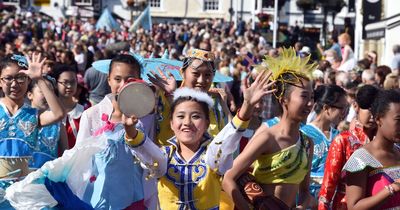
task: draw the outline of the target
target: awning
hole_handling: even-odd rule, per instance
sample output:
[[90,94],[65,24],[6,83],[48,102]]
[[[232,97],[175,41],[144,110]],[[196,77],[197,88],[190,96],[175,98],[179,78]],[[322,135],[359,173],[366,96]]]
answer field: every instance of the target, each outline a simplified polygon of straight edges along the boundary
[[390,30],[391,29],[400,25],[400,13],[384,19],[381,19],[383,20],[377,22],[371,23],[365,26],[366,36],[367,39],[378,39],[383,38],[385,37],[386,29]]

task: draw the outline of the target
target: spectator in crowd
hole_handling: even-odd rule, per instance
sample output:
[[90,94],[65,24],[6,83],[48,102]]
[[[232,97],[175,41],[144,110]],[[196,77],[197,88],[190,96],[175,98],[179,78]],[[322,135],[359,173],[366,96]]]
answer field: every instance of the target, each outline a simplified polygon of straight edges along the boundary
[[394,89],[398,89],[400,88],[399,85],[399,76],[395,73],[391,73],[387,75],[386,76],[385,80],[383,84],[383,88],[386,90]]
[[333,69],[338,70],[339,66],[340,68],[341,62],[341,61],[339,57],[338,56],[337,52],[333,50],[329,50],[325,51],[325,60],[328,61]]
[[391,63],[391,69],[395,72],[399,73],[400,67],[400,45],[398,44],[393,46],[393,51],[392,49],[394,56]]
[[378,66],[375,71],[375,81],[377,82],[378,86],[383,87],[383,86],[386,76],[392,72],[390,68],[391,67],[389,67],[385,65],[380,65],[382,66]]
[[356,63],[353,51],[350,45],[351,43],[351,38],[349,34],[345,33],[344,33],[339,36],[339,43],[342,49],[342,59],[341,64],[338,69],[339,70],[346,71],[346,72],[353,69]]
[[375,76],[373,71],[369,69],[362,71],[362,83],[368,85],[377,85],[377,83],[375,79]]

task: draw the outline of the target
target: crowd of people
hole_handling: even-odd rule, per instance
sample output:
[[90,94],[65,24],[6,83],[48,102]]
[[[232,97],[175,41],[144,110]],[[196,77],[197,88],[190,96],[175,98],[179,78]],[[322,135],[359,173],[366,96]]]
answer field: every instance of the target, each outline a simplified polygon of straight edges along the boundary
[[[393,62],[385,66],[378,62],[379,55],[373,51],[366,53],[364,59],[356,60],[351,45],[351,36],[347,33],[331,37],[327,45],[308,46],[295,34],[296,28],[289,28],[288,33],[293,35],[280,48],[272,48],[262,34],[241,23],[239,28],[221,20],[153,24],[151,32],[141,29],[130,33],[128,23],[121,22],[121,30],[112,32],[96,28],[96,20],[65,19],[55,20],[39,14],[29,12],[18,14],[2,14],[0,24],[0,80],[2,96],[0,100],[0,209],[38,209],[49,208],[72,209],[329,209],[400,209],[400,93],[399,89],[400,45],[393,46]],[[172,74],[156,69],[147,73],[156,103],[142,106],[154,106],[152,112],[143,117],[125,116],[118,101],[118,93],[129,82],[142,82],[143,67],[138,57],[177,60],[184,62],[179,72],[184,80],[178,81]],[[92,66],[93,62],[111,58],[107,73],[102,72]],[[233,78],[231,82],[213,82],[216,72]]]

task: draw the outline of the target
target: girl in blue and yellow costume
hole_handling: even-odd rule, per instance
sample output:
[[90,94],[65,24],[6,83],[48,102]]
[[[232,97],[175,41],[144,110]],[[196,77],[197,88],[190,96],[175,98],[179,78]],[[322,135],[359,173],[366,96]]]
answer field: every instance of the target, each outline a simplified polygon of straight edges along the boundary
[[[72,149],[65,151],[62,157],[46,163],[38,170],[29,174],[25,180],[13,184],[6,192],[6,196],[13,206],[20,209],[53,207],[67,209],[119,209],[133,210],[156,209],[157,203],[156,199],[148,202],[144,192],[145,188],[151,188],[152,192],[156,192],[156,179],[153,186],[149,178],[159,178],[155,175],[162,173],[156,171],[165,171],[162,165],[152,164],[166,162],[166,156],[161,153],[153,153],[151,164],[144,161],[140,164],[138,160],[144,159],[133,151],[131,147],[125,143],[124,137],[127,130],[126,122],[130,119],[123,115],[116,100],[116,96],[129,79],[139,79],[141,66],[132,55],[118,55],[111,60],[108,80],[111,90],[111,94],[107,95],[101,102],[83,112],[76,144]],[[141,118],[136,120],[135,126],[141,131],[128,135],[134,139],[146,139],[146,143],[153,141],[147,137],[146,127]],[[153,144],[145,143],[141,145],[149,151],[159,149]]]
[[[216,71],[214,60],[215,60],[215,55],[209,51],[198,49],[190,49],[187,54],[187,56],[183,61],[183,65],[180,71],[183,78],[181,85],[181,87],[187,87],[211,94],[213,95],[214,105],[209,110],[210,121],[209,125],[208,132],[212,137],[215,137],[229,121],[232,117],[229,110],[227,103],[223,96],[223,90],[219,90],[215,88],[211,88]],[[170,127],[169,118],[171,109],[172,95],[173,91],[178,87],[175,79],[171,73],[167,75],[160,71],[159,70],[159,75],[152,71],[152,75],[148,75],[150,81],[160,89],[158,103],[157,107],[158,117],[156,140],[159,146],[170,145],[168,141],[174,134]],[[233,202],[228,198],[226,194],[222,192],[222,207],[226,210],[233,210]]]
[[[218,134],[221,129],[229,122],[230,114],[226,101],[222,100],[215,88],[211,88],[213,80],[215,75],[216,69],[214,62],[215,56],[212,52],[199,49],[192,49],[188,51],[187,56],[183,61],[183,65],[180,71],[183,78],[181,85],[181,87],[186,87],[198,90],[215,95],[214,100],[214,104],[210,111],[210,121],[209,134],[214,137]],[[167,141],[169,139],[174,135],[169,125],[169,118],[171,107],[171,98],[173,91],[178,87],[175,79],[170,72],[167,77],[163,72],[159,71],[159,75],[154,72],[148,75],[151,82],[161,89],[158,105],[158,115],[157,141],[159,145],[170,145]]]
[[277,90],[274,95],[278,100],[282,110],[281,120],[276,125],[271,128],[266,128],[254,136],[239,156],[235,159],[232,169],[228,170],[223,179],[223,187],[226,193],[230,195],[234,202],[237,209],[250,209],[249,203],[244,196],[251,196],[248,194],[244,195],[237,182],[255,161],[253,173],[256,182],[260,185],[263,192],[256,200],[261,203],[253,203],[257,209],[264,209],[273,205],[277,209],[290,209],[295,207],[304,208],[315,205],[315,201],[309,191],[309,174],[311,165],[313,145],[311,140],[299,132],[300,127],[300,123],[306,119],[312,108],[314,103],[312,85],[310,80],[310,76],[316,65],[314,63],[309,64],[309,57],[303,58],[296,56],[295,49],[284,49],[279,57],[275,58],[270,57],[266,57],[260,65],[256,67],[259,71],[266,71],[272,73],[271,80],[276,82],[275,86]]
[[314,92],[314,98],[315,102],[314,109],[316,113],[316,118],[310,123],[301,127],[301,131],[307,136],[313,140],[314,146],[314,152],[311,170],[311,176],[310,191],[317,200],[324,173],[324,168],[330,144],[335,137],[339,132],[335,128],[346,115],[349,106],[346,99],[346,91],[337,85],[320,85]]
[[[42,77],[42,67],[45,59],[41,60],[41,55],[32,54],[32,59],[19,55],[8,55],[1,61],[0,65],[1,87],[5,96],[0,99],[0,134],[1,138],[0,145],[0,201],[1,199],[0,209],[12,209],[9,203],[4,201],[4,190],[13,183],[24,178],[29,172],[28,162],[32,157],[34,150],[37,146],[39,128],[61,120],[65,113],[55,94]],[[30,80],[36,81],[38,87],[42,92],[50,110],[39,114],[38,110],[23,103]]]
[[[68,149],[66,132],[63,127],[59,121],[55,123],[39,128],[38,135],[37,147],[33,153],[33,157],[30,161],[29,166],[32,169],[37,169],[41,167],[45,162],[53,160],[57,158],[59,154],[63,154],[64,150]],[[40,113],[48,110],[48,106],[43,95],[38,86],[37,81],[33,81],[29,84],[28,89],[27,96],[31,103],[32,108],[36,108],[38,111]],[[45,78],[48,86],[53,90],[55,89],[55,80],[47,75]]]
[[[233,154],[237,148],[243,132],[246,128],[250,118],[252,117],[252,111],[255,104],[265,95],[274,91],[269,89],[273,84],[268,82],[268,77],[266,73],[262,73],[250,87],[247,86],[244,91],[244,103],[237,115],[213,139],[207,132],[210,122],[209,109],[213,107],[213,99],[204,92],[188,88],[180,88],[175,91],[171,111],[170,126],[175,135],[168,141],[171,145],[162,147],[159,152],[167,155],[169,161],[156,163],[161,166],[167,165],[167,172],[158,180],[158,190],[161,209],[171,210],[180,209],[220,209],[221,176],[230,168],[233,161]],[[126,143],[132,146],[136,153],[142,154],[146,154],[147,159],[154,159],[152,156],[157,153],[144,149],[142,143],[153,143],[146,140],[136,141],[130,139],[130,134],[127,132]]]

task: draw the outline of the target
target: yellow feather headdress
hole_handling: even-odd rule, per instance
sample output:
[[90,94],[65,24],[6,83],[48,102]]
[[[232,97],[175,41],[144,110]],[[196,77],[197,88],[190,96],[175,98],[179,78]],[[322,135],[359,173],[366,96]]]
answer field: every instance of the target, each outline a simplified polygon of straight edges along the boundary
[[[317,63],[314,62],[310,63],[310,56],[304,57],[297,56],[294,48],[284,48],[279,57],[273,58],[275,57],[265,56],[265,57],[261,64],[255,66],[256,71],[259,72],[264,71],[268,71],[272,73],[271,80],[274,81],[280,81],[284,83],[288,83],[293,84],[299,82],[300,78],[312,79],[312,72],[317,68]],[[291,74],[295,77],[295,81],[287,81],[281,76],[286,73]],[[278,98],[282,97],[281,96],[275,96]]]

